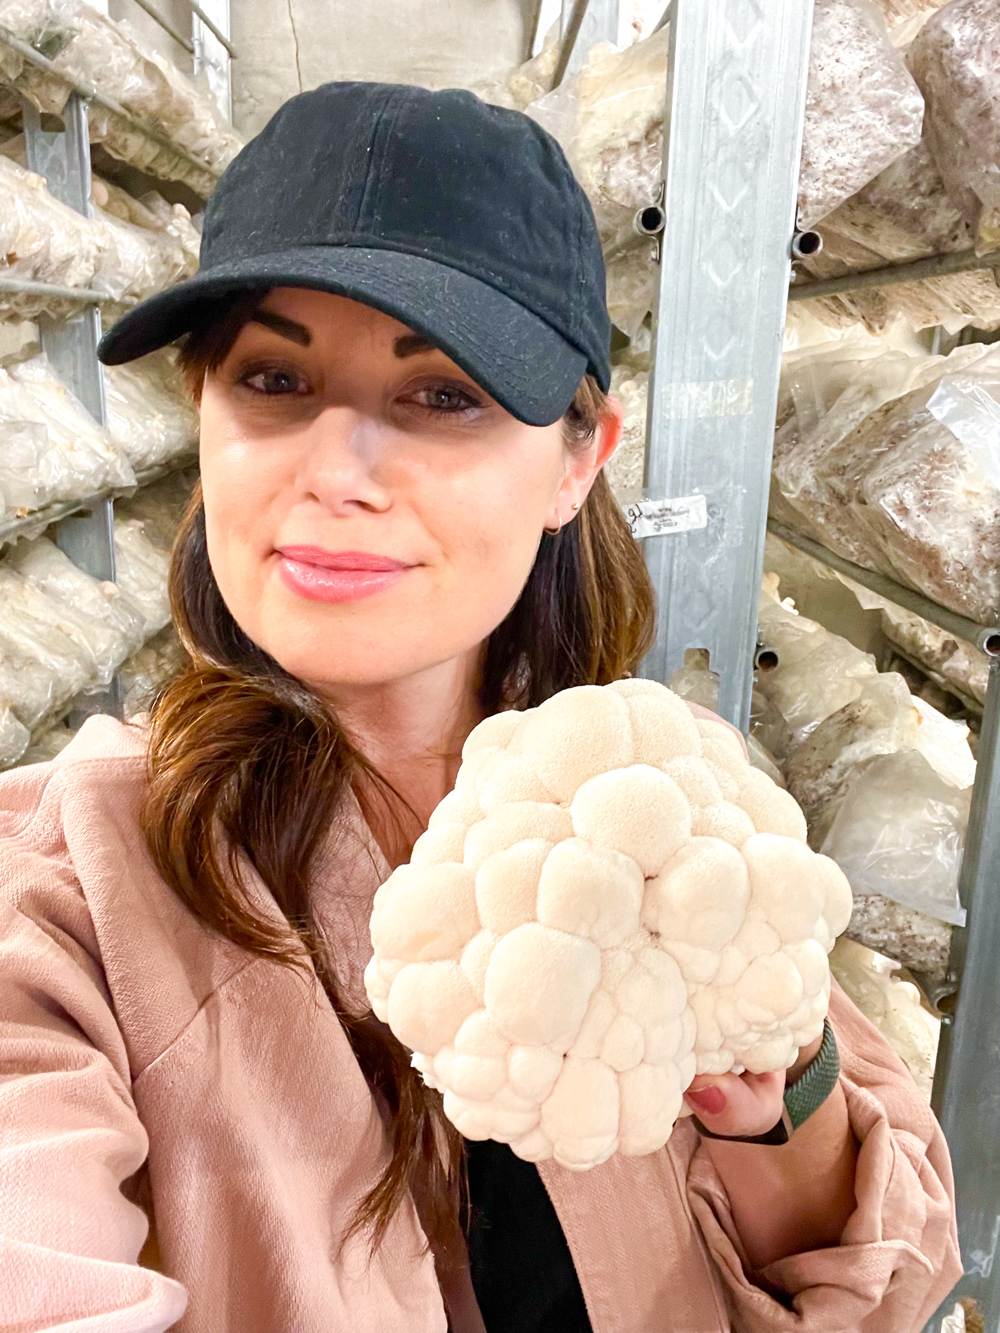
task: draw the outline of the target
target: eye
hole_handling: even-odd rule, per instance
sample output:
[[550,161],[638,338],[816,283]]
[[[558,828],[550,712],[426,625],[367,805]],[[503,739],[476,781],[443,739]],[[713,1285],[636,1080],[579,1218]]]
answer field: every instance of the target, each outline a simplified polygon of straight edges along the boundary
[[301,373],[291,368],[276,366],[268,366],[249,369],[240,376],[239,383],[254,392],[268,396],[274,396],[302,394],[310,392],[308,382]]
[[438,383],[424,386],[418,389],[411,395],[410,400],[419,406],[434,412],[452,414],[479,409],[484,405],[471,392],[456,384],[450,383]]

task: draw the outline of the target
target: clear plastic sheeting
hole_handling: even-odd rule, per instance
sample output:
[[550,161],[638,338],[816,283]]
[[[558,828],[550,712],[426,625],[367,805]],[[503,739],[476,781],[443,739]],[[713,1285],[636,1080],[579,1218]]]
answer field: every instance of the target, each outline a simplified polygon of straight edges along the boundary
[[[779,755],[790,791],[806,813],[810,845],[839,861],[857,895],[882,897],[950,923],[960,921],[956,886],[975,765],[968,744],[968,728],[945,718],[924,701],[914,699],[900,675],[877,672],[874,658],[778,600],[777,578],[766,575],[757,614],[763,643],[777,652],[778,666],[759,674],[755,689],[784,718],[790,737]],[[918,838],[910,824],[927,820]]]
[[44,592],[37,584],[6,564],[0,565],[0,706],[8,707],[24,726],[33,730],[42,720],[55,714],[97,678],[100,665],[97,655],[106,638],[83,614],[61,604]]
[[[987,270],[974,270],[878,288],[872,287],[809,301],[810,307],[832,328],[845,328],[859,321],[873,334],[884,334],[900,316],[919,329],[941,326],[952,335],[970,325],[987,330],[1000,327],[1000,288],[993,273]],[[822,257],[829,266],[811,265],[819,276],[841,276],[850,271],[884,267],[882,261],[872,254],[859,252],[857,248],[832,243]],[[845,262],[831,262],[841,256]]]
[[931,14],[949,0],[874,0],[888,28],[894,44],[898,46],[908,45],[914,26],[927,21]]
[[940,1020],[922,1006],[919,990],[913,983],[894,975],[899,963],[842,936],[836,943],[830,957],[831,972],[848,996],[881,1033],[904,1062],[924,1096],[930,1098],[940,1031]]
[[551,93],[531,105],[527,112],[560,141],[591,201],[604,245],[629,237],[635,211],[653,201],[662,172],[663,130],[669,34],[667,29],[620,52],[602,43],[593,48],[584,67]]
[[650,242],[637,236],[631,227],[636,211],[654,200],[662,173],[663,129],[669,32],[664,30],[619,52],[602,42],[593,48],[584,67],[554,91],[528,107],[528,113],[553,134],[563,146],[593,207],[602,242],[607,252],[607,302],[613,322],[630,336],[635,333],[655,301],[658,274]]
[[789,753],[799,746],[828,718],[859,698],[865,685],[877,679],[878,673],[874,658],[778,600],[777,579],[768,574],[764,581],[764,590],[759,603],[758,620],[762,643],[777,653],[779,666],[775,669],[758,675],[757,689],[783,717],[789,732]]
[[912,613],[880,599],[883,631],[890,642],[902,650],[903,655],[917,663],[931,679],[947,688],[952,687],[962,696],[981,706],[984,702],[990,671],[989,659],[972,645],[949,634],[937,626]]
[[[5,156],[0,156],[0,278],[46,283],[58,286],[91,288],[105,247],[101,227],[62,203],[50,194],[42,177],[25,169]],[[15,309],[29,316],[46,307],[36,298],[14,297],[9,293],[0,292],[0,312]],[[70,309],[68,303],[61,302],[62,311]]]
[[859,765],[821,849],[837,861],[858,893],[882,895],[954,925],[965,925],[965,914],[958,897],[958,881],[969,809],[970,791],[960,791],[944,782],[923,755],[908,749],[896,753],[877,756]]
[[[13,48],[0,44],[0,73],[43,111],[61,114],[73,84],[90,85],[122,107],[137,123],[125,120],[95,102],[90,108],[90,132],[115,156],[158,178],[182,180],[206,198],[218,177],[243,144],[222,118],[211,99],[198,91],[181,73],[156,53],[145,49],[125,24],[117,23],[78,0],[0,0],[0,25],[50,59],[61,77],[35,67]],[[157,138],[144,131],[147,126]]]
[[39,331],[37,325],[27,320],[14,319],[10,320],[0,318],[0,366],[6,367],[38,354],[41,349]]
[[799,227],[812,227],[920,140],[924,101],[899,52],[892,46],[879,12],[863,0],[817,0],[815,7],[798,202]]
[[[817,279],[955,251],[990,250],[1000,246],[1000,61],[994,0],[964,0],[925,9],[914,0],[882,0],[883,11],[898,33],[919,28],[906,59],[924,95],[926,106],[922,140],[819,222],[824,250],[803,265]],[[993,271],[980,270],[849,292],[809,302],[816,315],[835,329],[860,319],[872,333],[882,333],[901,315],[919,329],[940,325],[953,334],[969,324],[985,329],[1000,327],[1000,287]]]
[[6,767],[14,763],[24,755],[30,743],[31,733],[17,718],[7,704],[0,704],[0,767]]
[[201,239],[199,230],[187,209],[180,203],[170,204],[155,190],[148,191],[139,199],[110,182],[94,174],[92,178],[92,201],[103,215],[112,216],[146,231],[164,233],[173,238],[185,255],[184,276],[194,272],[198,265]]
[[105,396],[108,433],[125,454],[134,470],[138,472],[174,462],[198,450],[198,418],[196,410],[184,391],[176,364],[176,355],[172,349],[165,349],[125,365],[105,368]]
[[976,763],[969,745],[970,730],[967,724],[948,718],[926,700],[918,696],[912,696],[912,704],[918,715],[918,723],[915,747],[929,762],[937,775],[950,786],[963,791],[975,784]]
[[882,894],[862,894],[855,892],[852,917],[846,933],[848,937],[903,964],[928,982],[941,982],[948,971],[952,926],[932,916],[905,906]]
[[[911,261],[934,254],[973,248],[973,238],[965,220],[948,193],[925,138],[919,142],[824,218],[819,228],[824,240],[824,255],[836,247],[834,237],[863,248],[870,253],[869,266],[878,266],[878,261],[895,262]],[[848,261],[856,257],[847,253]]]
[[125,718],[130,718],[147,711],[159,690],[183,667],[186,657],[173,626],[168,626],[157,634],[122,665],[120,675],[123,693]]
[[983,624],[994,622],[1000,602],[1000,488],[996,423],[1000,405],[1000,351],[977,345],[958,348],[949,358],[909,358],[893,352],[868,363],[854,383],[852,362],[819,356],[801,359],[789,372],[796,411],[776,432],[773,479],[787,513],[793,510],[797,525],[842,556],[919,590],[938,603]]
[[186,656],[169,617],[166,581],[170,550],[197,479],[197,470],[189,469],[138,491],[131,498],[116,504],[116,551],[119,581],[134,593],[141,587],[145,596],[144,608],[148,616],[146,643],[120,668],[126,718],[146,711],[159,688],[183,666]]
[[1000,28],[995,0],[952,0],[923,26],[909,50],[908,63],[927,101],[927,139],[948,189],[976,231],[978,248],[985,252],[1000,246]]
[[162,552],[169,552],[198,479],[197,468],[191,467],[174,473],[162,480],[137,490],[133,495],[116,503],[116,516],[123,520],[135,520],[141,522],[145,538]]
[[[5,436],[4,424],[33,423],[45,431],[45,445],[29,446],[22,440],[23,471],[9,454],[3,459],[1,488],[5,498],[16,481],[24,487],[37,486],[46,503],[79,500],[104,491],[134,486],[136,477],[125,453],[96,422],[52,370],[43,354],[0,370],[0,440]],[[24,506],[16,504],[5,510],[5,517],[17,517]]]
[[169,555],[151,542],[145,534],[142,520],[115,518],[114,535],[117,586],[138,608],[144,619],[143,638],[149,638],[170,623],[170,608],[168,592]]
[[962,444],[974,468],[996,488],[1000,488],[1000,354],[995,353],[965,369],[958,369],[940,380],[927,402],[927,410],[934,419],[944,425]]
[[30,743],[19,759],[19,765],[48,762],[57,757],[76,735],[76,731],[63,720],[40,728],[30,739]]
[[647,319],[622,346],[612,346],[611,361],[612,367],[626,367],[635,372],[649,372],[651,366],[652,350],[652,337],[651,320]]
[[943,716],[924,700],[911,695],[902,676],[887,671],[862,682],[857,697],[826,718],[787,756],[785,768],[789,787],[806,814],[811,846],[821,848],[859,765],[876,756],[910,749],[923,755],[943,782],[961,791],[973,785],[976,764],[968,744],[968,728]]
[[636,334],[656,302],[660,267],[654,262],[652,244],[647,240],[636,238],[635,242],[606,255],[606,290],[608,310],[614,326],[630,337]]
[[[925,138],[822,220],[818,227],[824,241],[823,251],[803,263],[813,277],[825,278],[956,251],[972,251],[976,234],[948,192],[932,154]],[[987,330],[1000,324],[1000,288],[992,271],[982,270],[942,276],[879,288],[866,288],[809,302],[809,309],[827,325],[838,329],[860,320],[873,334],[882,334],[901,316],[918,329],[940,325],[953,334],[970,323]]]
[[91,630],[90,645],[94,660],[93,686],[106,688],[121,662],[142,645],[145,635],[145,621],[138,608],[116,583],[96,580],[76,565],[47,538],[19,544],[7,558],[6,566],[28,579],[59,607],[84,618]]
[[557,18],[546,33],[542,47],[538,54],[517,66],[504,76],[471,84],[468,89],[488,103],[509,109],[522,110],[548,93],[551,89],[560,50],[560,23]]
[[148,488],[134,497],[140,511],[149,514],[147,522],[135,517],[115,517],[116,583],[98,581],[79,568],[48,539],[19,543],[0,564],[0,767],[50,758],[45,728],[58,749],[72,735],[63,727],[51,725],[80,694],[107,688],[116,672],[121,669],[127,716],[141,710],[162,681],[179,667],[184,656],[171,626],[167,588],[169,546],[184,495],[192,481],[190,474]]
[[197,270],[197,258],[193,257],[178,233],[180,223],[171,231],[167,226],[143,227],[98,210],[100,223],[107,234],[107,242],[103,249],[94,279],[95,288],[118,304],[127,307],[137,304],[140,300],[192,275]]
[[789,786],[808,818],[811,845],[818,849],[821,845],[858,764],[876,755],[894,753],[901,749],[917,747],[918,715],[905,682],[897,673],[873,675],[861,685],[856,697],[823,720],[790,754],[786,766]]
[[634,371],[627,364],[613,368],[610,392],[622,402],[624,413],[622,432],[618,447],[605,466],[604,470],[616,499],[623,506],[635,502],[641,498],[644,474],[648,379],[648,372]]
[[56,479],[52,469],[45,466],[50,447],[47,430],[42,424],[9,419],[0,409],[0,511],[6,517],[22,517],[51,503],[56,495]]
[[[13,160],[23,153],[6,144],[6,153],[0,156],[0,278],[95,291],[126,308],[197,271],[199,236],[184,206],[171,206],[153,191],[127,211],[120,202],[125,193],[96,180],[94,187],[95,200],[114,205],[106,211],[97,205],[94,218],[87,218],[60,202],[48,191],[44,179]],[[0,291],[0,311],[30,319],[43,312],[58,317],[79,312],[80,302],[56,296]]]

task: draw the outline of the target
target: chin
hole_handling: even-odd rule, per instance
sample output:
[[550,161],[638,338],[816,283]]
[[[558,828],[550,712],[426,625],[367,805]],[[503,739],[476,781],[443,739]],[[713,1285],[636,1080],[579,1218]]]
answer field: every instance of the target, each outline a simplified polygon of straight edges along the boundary
[[315,642],[296,645],[285,639],[282,648],[264,647],[285,671],[299,680],[320,696],[343,689],[370,687],[389,684],[432,668],[461,654],[463,647],[450,652],[440,643],[417,644],[402,631],[381,644],[370,639],[363,647],[356,644],[339,644],[336,649],[318,649]]
[[503,619],[507,610],[502,606],[495,607],[495,617],[481,598],[474,614],[463,614],[453,599],[446,599],[440,607],[406,608],[401,615],[398,604],[377,614],[360,613],[360,604],[343,613],[297,601],[293,608],[272,604],[262,622],[243,628],[286,671],[320,695],[346,688],[363,688],[400,681],[462,657],[476,650]]

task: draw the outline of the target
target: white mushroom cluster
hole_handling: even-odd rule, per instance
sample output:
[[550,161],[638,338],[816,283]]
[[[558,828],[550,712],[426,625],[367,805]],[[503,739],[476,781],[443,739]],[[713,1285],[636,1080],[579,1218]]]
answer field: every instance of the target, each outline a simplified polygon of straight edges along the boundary
[[445,1112],[465,1137],[507,1142],[521,1158],[586,1170],[618,1152],[640,1156],[662,1147],[682,1109],[682,1094],[696,1074],[785,1069],[822,1030],[830,989],[827,954],[851,915],[851,890],[836,864],[808,849],[804,817],[792,798],[749,764],[738,735],[720,721],[696,720],[681,698],[655,682],[631,679],[563,691],[533,710],[495,714],[470,733],[454,790],[436,808],[407,865],[399,867],[377,892],[370,925],[374,954],[364,977],[374,1011],[413,1052],[413,1063],[444,1096]]

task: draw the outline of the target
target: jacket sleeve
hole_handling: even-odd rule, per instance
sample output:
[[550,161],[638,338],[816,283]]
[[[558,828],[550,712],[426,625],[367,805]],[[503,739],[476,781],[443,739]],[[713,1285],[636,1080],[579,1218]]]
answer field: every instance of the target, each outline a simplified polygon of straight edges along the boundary
[[146,1214],[126,1199],[119,1188],[145,1161],[148,1140],[131,1098],[128,1060],[99,962],[92,921],[78,883],[66,865],[8,837],[0,839],[0,1329],[24,1333],[71,1329],[76,1333],[161,1333],[182,1316],[188,1299],[183,1286],[137,1264],[148,1229]]
[[842,1069],[841,1079],[853,1131],[860,1144],[855,1183],[857,1208],[847,1222],[839,1246],[788,1256],[758,1273],[748,1272],[723,1188],[704,1150],[694,1153],[688,1179],[688,1194],[693,1211],[723,1282],[736,1333],[918,1333],[962,1274],[955,1219],[951,1166],[945,1139],[927,1103],[904,1066],[878,1032],[834,983],[829,1016],[837,1037]]

